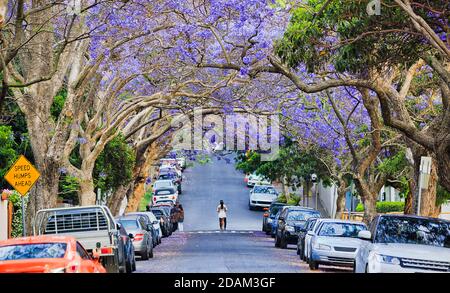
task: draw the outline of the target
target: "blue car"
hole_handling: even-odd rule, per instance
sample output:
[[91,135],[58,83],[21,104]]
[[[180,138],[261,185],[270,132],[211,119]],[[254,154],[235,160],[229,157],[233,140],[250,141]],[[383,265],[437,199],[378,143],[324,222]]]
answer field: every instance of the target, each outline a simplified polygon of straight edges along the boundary
[[271,224],[272,228],[271,227],[271,231],[270,233],[272,238],[274,238],[276,234],[278,226],[278,222],[279,216],[281,213],[281,211],[284,209],[279,209],[274,218]]

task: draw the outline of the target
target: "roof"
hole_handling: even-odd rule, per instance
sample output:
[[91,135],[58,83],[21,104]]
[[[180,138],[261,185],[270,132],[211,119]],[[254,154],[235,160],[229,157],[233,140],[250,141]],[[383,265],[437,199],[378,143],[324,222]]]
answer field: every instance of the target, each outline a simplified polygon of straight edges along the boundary
[[25,237],[17,238],[13,238],[6,240],[0,241],[0,246],[3,246],[19,244],[41,243],[65,243],[72,242],[76,241],[76,239],[72,237],[68,236],[57,236],[45,235],[42,235],[38,236]]
[[365,225],[365,223],[358,221],[347,220],[335,219],[321,218],[320,220],[321,222],[338,223],[344,223],[353,224],[357,224],[361,225],[361,224]]
[[297,210],[311,211],[315,211],[319,213],[320,213],[319,211],[309,207],[297,206],[286,205],[284,208],[284,209]]
[[437,218],[422,216],[407,214],[409,215],[399,214],[380,214],[380,217],[389,217],[406,218],[410,218],[427,220],[438,221],[448,223],[450,224],[450,221],[445,219]]

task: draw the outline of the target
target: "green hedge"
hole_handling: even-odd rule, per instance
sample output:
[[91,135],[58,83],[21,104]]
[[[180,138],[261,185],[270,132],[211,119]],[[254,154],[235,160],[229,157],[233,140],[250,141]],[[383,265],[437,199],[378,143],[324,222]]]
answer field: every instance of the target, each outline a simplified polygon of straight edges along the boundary
[[[403,202],[377,202],[376,205],[376,209],[378,213],[401,212],[405,211],[404,210],[405,203]],[[360,203],[356,208],[357,213],[358,212],[363,212],[364,208],[363,204]]]
[[288,195],[290,198],[288,202],[284,194],[280,194],[278,198],[277,197],[277,202],[284,203],[288,203],[286,204],[291,205],[295,206],[298,205],[301,199],[300,198],[300,197],[292,193]]

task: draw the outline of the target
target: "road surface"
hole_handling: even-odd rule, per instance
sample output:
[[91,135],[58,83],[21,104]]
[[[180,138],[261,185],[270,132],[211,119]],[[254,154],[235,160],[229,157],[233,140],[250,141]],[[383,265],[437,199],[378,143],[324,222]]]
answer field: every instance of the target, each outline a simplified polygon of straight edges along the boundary
[[[137,261],[137,273],[265,273],[288,273],[311,272],[306,264],[300,261],[296,253],[295,246],[291,245],[286,249],[275,248],[273,239],[261,232],[262,218],[263,211],[249,211],[248,206],[248,197],[249,189],[245,186],[242,173],[235,170],[233,159],[228,165],[223,159],[218,161],[215,157],[212,162],[205,165],[197,165],[184,171],[183,192],[179,199],[185,210],[184,232],[176,232],[168,238],[162,238],[162,244],[156,247],[154,251],[154,258],[147,261]],[[227,231],[219,231],[217,214],[215,210],[221,198],[229,208]],[[349,272],[349,269],[322,268],[317,272]]]

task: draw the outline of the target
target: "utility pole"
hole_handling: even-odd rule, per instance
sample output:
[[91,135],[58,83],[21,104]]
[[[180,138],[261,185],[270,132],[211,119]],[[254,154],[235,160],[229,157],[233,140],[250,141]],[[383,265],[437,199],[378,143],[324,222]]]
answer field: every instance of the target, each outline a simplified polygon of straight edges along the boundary
[[430,157],[421,157],[420,169],[419,180],[419,187],[418,196],[417,201],[418,199],[417,208],[417,215],[419,215],[420,217],[421,211],[421,205],[422,189],[428,188],[428,184],[431,172],[432,164],[432,158]]

